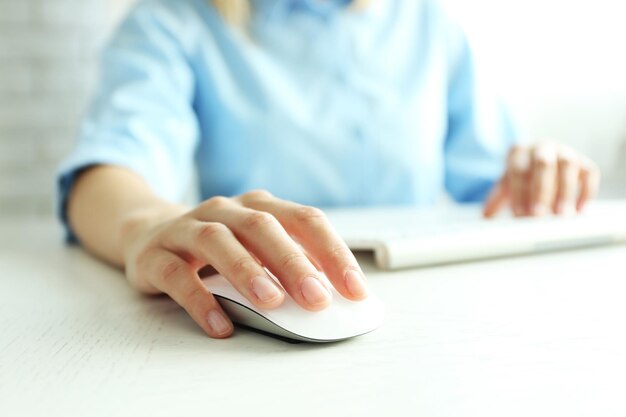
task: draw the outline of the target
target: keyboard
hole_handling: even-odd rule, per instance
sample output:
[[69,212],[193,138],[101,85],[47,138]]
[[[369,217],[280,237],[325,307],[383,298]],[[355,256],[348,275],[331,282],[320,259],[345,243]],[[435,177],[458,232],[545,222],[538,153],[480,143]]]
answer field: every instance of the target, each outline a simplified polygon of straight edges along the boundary
[[383,269],[394,269],[442,264],[474,260],[589,247],[603,245],[626,243],[626,201],[616,200],[596,202],[589,206],[581,215],[567,217],[551,216],[540,218],[514,218],[510,216],[503,216],[493,219],[483,219],[480,206],[450,206],[428,209],[405,207],[388,207],[326,210],[331,221],[352,250],[373,251],[377,265]]

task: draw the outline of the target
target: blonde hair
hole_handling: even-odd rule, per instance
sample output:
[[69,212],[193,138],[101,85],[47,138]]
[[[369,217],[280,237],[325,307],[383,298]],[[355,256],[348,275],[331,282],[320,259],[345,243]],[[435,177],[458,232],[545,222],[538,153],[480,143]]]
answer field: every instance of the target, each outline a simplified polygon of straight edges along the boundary
[[225,20],[236,27],[241,28],[245,27],[251,15],[251,7],[250,0],[212,0],[215,7]]
[[[238,28],[244,28],[247,24],[251,16],[252,11],[251,2],[250,0],[211,0],[218,11],[226,21]],[[367,7],[372,0],[352,0],[350,7],[357,10]]]

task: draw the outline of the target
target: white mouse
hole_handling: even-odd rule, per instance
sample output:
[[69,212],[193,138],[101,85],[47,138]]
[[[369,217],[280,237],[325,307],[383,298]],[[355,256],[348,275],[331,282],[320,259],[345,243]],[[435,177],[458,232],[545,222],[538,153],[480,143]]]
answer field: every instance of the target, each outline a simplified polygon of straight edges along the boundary
[[268,333],[292,340],[321,343],[339,341],[368,333],[376,329],[384,322],[384,307],[381,301],[371,293],[365,300],[354,302],[346,299],[333,289],[333,299],[331,303],[326,309],[316,312],[307,311],[298,305],[291,297],[287,296],[282,305],[274,309],[262,309],[255,306],[241,294],[222,275],[214,275],[203,279],[207,287],[216,297],[225,311],[234,322]]

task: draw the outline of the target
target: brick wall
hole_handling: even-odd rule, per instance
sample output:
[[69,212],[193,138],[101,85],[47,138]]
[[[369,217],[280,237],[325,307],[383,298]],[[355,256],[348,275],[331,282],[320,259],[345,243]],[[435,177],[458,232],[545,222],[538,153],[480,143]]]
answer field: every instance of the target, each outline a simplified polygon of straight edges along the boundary
[[111,15],[119,15],[120,0],[113,2],[105,0],[0,0],[0,213],[49,214],[52,209],[55,170],[59,161],[72,145],[79,120],[84,110],[95,80],[99,48],[112,24]]

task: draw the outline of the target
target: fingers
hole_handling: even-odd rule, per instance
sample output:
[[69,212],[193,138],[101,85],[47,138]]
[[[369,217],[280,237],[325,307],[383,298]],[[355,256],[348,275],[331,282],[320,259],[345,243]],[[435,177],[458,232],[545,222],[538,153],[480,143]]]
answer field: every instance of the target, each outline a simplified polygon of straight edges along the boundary
[[263,194],[258,195],[252,194],[243,197],[243,203],[249,207],[268,212],[274,215],[285,229],[292,236],[301,244],[308,254],[323,271],[340,294],[348,299],[361,300],[367,297],[367,288],[364,275],[354,256],[345,243],[337,233],[324,213],[318,209],[279,199]]
[[323,309],[331,302],[332,296],[319,272],[298,244],[293,240],[274,216],[267,212],[255,210],[233,204],[233,206],[213,209],[210,213],[211,218],[223,224],[234,233],[235,237],[244,247],[255,255],[278,279],[289,295],[300,305],[306,309],[314,311]]
[[537,216],[543,216],[549,214],[552,210],[555,195],[555,191],[557,171],[557,151],[552,145],[545,145],[539,146],[533,149],[531,157],[531,173],[530,196],[530,215]]
[[599,184],[599,171],[593,162],[570,148],[547,143],[543,143],[529,148],[517,147],[513,148],[509,155],[507,163],[507,171],[499,185],[493,191],[486,203],[484,214],[488,217],[496,213],[506,199],[507,186],[513,212],[517,216],[542,216],[551,212],[561,215],[573,214],[582,210],[585,205],[597,192]]
[[495,216],[505,205],[509,201],[510,197],[510,193],[508,184],[509,182],[508,176],[506,174],[494,187],[487,199],[485,205],[483,209],[483,213],[484,217],[489,218]]
[[554,207],[554,214],[560,214],[571,215],[576,213],[576,202],[579,182],[580,168],[579,158],[576,152],[568,148],[562,148],[559,153],[558,160],[558,176],[556,197]]
[[297,239],[326,274],[335,287],[344,297],[355,300],[361,300],[367,297],[367,289],[364,275],[353,254],[334,229],[324,213],[318,209],[280,200],[277,205],[277,215],[289,233]]
[[[355,258],[320,210],[277,199],[266,193],[253,192],[236,199],[218,197],[208,200],[192,211],[150,230],[129,253],[126,263],[126,271],[130,282],[143,291],[150,292],[161,291],[171,296],[212,337],[227,337],[233,332],[233,326],[216,300],[199,278],[198,271],[209,265],[229,280],[236,289],[260,308],[272,308],[282,304],[286,292],[301,306],[312,311],[324,309],[332,300],[331,286],[321,272],[326,274],[340,293],[350,299],[359,300],[368,296],[364,276]],[[267,271],[273,272],[280,284]]]
[[217,301],[204,285],[193,268],[181,258],[163,249],[152,249],[141,256],[138,261],[138,273],[145,275],[144,279],[163,292],[167,294],[183,307],[198,325],[210,336],[216,338],[224,338],[230,336],[233,331],[233,325],[226,315]]
[[580,190],[576,205],[576,211],[581,212],[589,201],[596,196],[599,188],[600,178],[600,172],[596,165],[592,161],[585,157],[581,158],[581,168],[579,176],[579,184]]
[[508,165],[507,174],[510,192],[512,209],[515,216],[527,216],[530,212],[530,174],[531,162],[530,153],[528,149],[521,147],[514,147],[510,153],[508,159]]
[[321,278],[317,269],[311,262],[303,251],[289,235],[275,217],[269,213],[242,207],[238,216],[230,220],[226,220],[244,244],[257,255],[260,259],[279,280],[286,290],[299,305],[311,310],[317,310],[322,309],[330,303],[332,296]]
[[229,280],[237,290],[254,304],[262,308],[275,308],[284,301],[284,293],[277,283],[268,275],[266,271],[237,239],[226,225],[218,222],[204,222],[196,220],[190,220],[184,224],[180,225],[164,239],[164,247],[176,253],[188,254],[194,259],[202,261],[197,265],[210,264],[221,274]]

